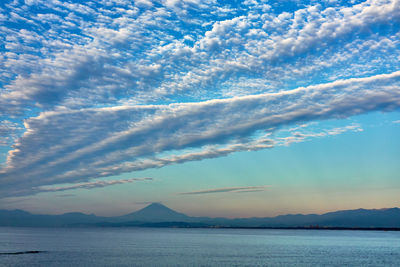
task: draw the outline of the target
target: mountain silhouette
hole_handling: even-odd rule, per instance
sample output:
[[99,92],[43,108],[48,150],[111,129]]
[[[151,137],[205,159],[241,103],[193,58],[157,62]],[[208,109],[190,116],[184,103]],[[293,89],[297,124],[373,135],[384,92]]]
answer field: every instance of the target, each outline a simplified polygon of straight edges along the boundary
[[400,229],[400,208],[374,209],[363,209],[336,211],[323,214],[310,214],[306,215],[300,214],[292,214],[261,218],[239,218],[235,219],[221,218],[197,217],[191,217],[173,210],[160,203],[153,203],[140,210],[122,216],[112,217],[103,217],[78,213],[67,213],[60,215],[39,215],[20,210],[0,210],[0,226],[61,227],[76,226],[135,226],[158,227],[252,227],[302,228],[370,228],[395,228]]
[[186,221],[190,220],[190,217],[182,213],[177,212],[171,209],[160,203],[151,203],[151,204],[142,209],[137,211],[117,218],[117,221],[129,221],[152,222],[173,222]]

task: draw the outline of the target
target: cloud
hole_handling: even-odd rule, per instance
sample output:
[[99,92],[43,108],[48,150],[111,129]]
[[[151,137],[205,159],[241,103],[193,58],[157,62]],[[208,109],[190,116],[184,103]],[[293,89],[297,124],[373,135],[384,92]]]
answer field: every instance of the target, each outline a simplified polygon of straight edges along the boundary
[[283,137],[278,131],[290,125],[328,119],[338,119],[374,111],[393,111],[399,108],[400,60],[399,1],[366,1],[358,3],[326,1],[318,3],[311,1],[276,2],[270,5],[249,1],[226,3],[215,1],[137,1],[88,1],[84,2],[31,0],[6,3],[0,6],[0,20],[11,22],[0,27],[0,37],[4,44],[0,49],[0,144],[8,151],[5,167],[0,170],[0,197],[34,194],[44,187],[67,183],[93,183],[92,179],[190,161],[223,156],[239,151],[264,149],[362,129],[356,125],[319,132],[296,130]]
[[228,192],[241,193],[246,193],[255,192],[266,191],[264,190],[270,186],[247,186],[245,187],[229,187],[212,189],[196,191],[178,193],[178,195],[194,195],[205,194],[224,193]]
[[[40,192],[53,192],[70,190],[77,189],[90,189],[109,186],[111,185],[122,184],[131,183],[141,181],[151,181],[154,179],[150,178],[131,178],[129,179],[125,179],[109,181],[98,181],[82,183],[78,183],[73,185],[68,186],[48,187],[43,186],[43,187],[38,188],[39,193]],[[71,196],[71,194],[66,194],[68,195],[58,195],[61,196]],[[33,189],[36,190],[36,188]]]
[[[27,130],[9,154],[6,167],[0,173],[2,189],[10,186],[16,188],[21,187],[20,194],[31,186],[36,187],[47,184],[79,182],[94,178],[165,165],[168,161],[179,162],[204,158],[204,153],[211,157],[229,153],[243,149],[252,142],[256,145],[264,148],[273,147],[273,143],[267,139],[258,144],[255,140],[243,145],[235,142],[244,138],[250,138],[259,131],[266,130],[293,124],[325,119],[342,118],[377,110],[390,111],[400,108],[400,71],[394,73],[354,79],[340,80],[331,83],[299,88],[289,91],[199,102],[166,105],[132,106],[43,113],[39,116],[25,121]],[[221,150],[206,149],[199,154],[194,153],[172,156],[165,160],[161,159],[152,160],[156,155],[171,151],[177,151],[215,145],[229,144],[234,143]],[[325,133],[331,135],[337,132]]]
[[[321,131],[306,131],[308,124],[304,124],[297,127],[292,128],[286,131],[290,133],[288,136],[275,138],[275,145],[288,146],[293,143],[303,142],[312,138],[317,138],[336,135],[351,131],[352,132],[359,132],[363,131],[362,127],[358,124],[353,124],[342,127],[337,127]],[[304,131],[298,131],[298,129],[302,129]],[[281,132],[286,132],[285,130]]]
[[2,120],[4,121],[0,121],[0,146],[7,146],[13,143],[14,139],[18,138],[17,137],[17,132],[22,130],[22,129],[17,123],[7,120]]
[[[91,107],[119,102],[149,103],[167,99],[175,103],[177,93],[196,98],[202,95],[207,99],[224,94],[214,90],[227,82],[233,84],[243,79],[250,81],[254,78],[262,80],[276,91],[283,83],[291,81],[295,77],[304,78],[304,72],[311,76],[315,69],[326,68],[329,64],[336,65],[328,73],[342,66],[345,61],[350,69],[365,68],[369,71],[376,71],[378,65],[387,67],[389,60],[392,66],[398,67],[398,38],[394,24],[400,20],[398,1],[368,1],[352,6],[337,6],[327,3],[317,5],[293,3],[298,9],[292,12],[280,12],[281,7],[272,8],[248,3],[220,6],[217,2],[198,3],[194,1],[162,1],[158,7],[140,2],[139,8],[128,2],[90,2],[81,3],[35,1],[25,4],[9,5],[4,13],[8,18],[13,16],[19,20],[28,17],[28,24],[34,25],[35,32],[31,27],[9,27],[1,29],[7,37],[2,63],[4,70],[4,92],[0,98],[0,112],[4,114],[19,114],[34,107],[44,110],[51,110],[59,106],[72,108]],[[361,51],[368,56],[356,57],[354,51],[362,49],[362,42],[374,52]],[[210,10],[225,10],[234,11],[228,18],[224,12],[210,14]],[[389,33],[382,37],[378,27],[389,28]],[[392,60],[385,56],[388,49],[393,53]],[[343,41],[348,45],[355,41],[354,47],[346,46],[343,52]],[[359,40],[359,35],[368,35],[368,40]],[[243,9],[240,15],[235,15],[238,9]],[[371,54],[376,57],[371,65]],[[202,27],[207,22],[210,26]]]

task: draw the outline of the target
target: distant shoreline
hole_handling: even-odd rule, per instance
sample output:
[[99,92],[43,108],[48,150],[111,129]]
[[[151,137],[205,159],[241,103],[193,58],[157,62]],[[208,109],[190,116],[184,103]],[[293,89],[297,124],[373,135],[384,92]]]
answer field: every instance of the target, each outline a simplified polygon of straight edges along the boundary
[[278,229],[321,230],[353,230],[376,231],[400,231],[400,208],[389,208],[374,210],[359,209],[331,212],[319,215],[317,214],[290,214],[273,217],[255,218],[225,218],[193,217],[175,211],[159,203],[153,203],[142,209],[125,215],[113,217],[102,217],[94,215],[89,215],[81,213],[67,213],[59,215],[39,215],[20,210],[0,210],[0,226],[50,227],[142,227],[175,228],[221,228],[244,229]]
[[149,228],[153,228],[186,229],[237,229],[260,230],[328,230],[351,231],[400,231],[400,228],[395,228],[387,227],[389,228],[379,227],[374,228],[366,227],[251,227],[229,226],[187,226],[183,226],[175,225],[171,226],[155,225],[149,225],[133,225],[132,226],[126,225],[76,225],[54,226],[0,226],[1,227],[24,228],[71,228],[69,229],[78,228]]
[[366,228],[338,227],[209,227],[212,228],[217,228],[238,229],[266,229],[287,230],[349,230],[368,231],[400,231],[400,228]]

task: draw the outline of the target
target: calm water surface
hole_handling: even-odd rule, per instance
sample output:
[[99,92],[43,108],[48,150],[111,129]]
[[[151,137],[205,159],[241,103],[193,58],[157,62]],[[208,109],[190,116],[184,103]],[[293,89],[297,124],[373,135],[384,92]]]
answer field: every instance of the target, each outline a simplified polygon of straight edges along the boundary
[[358,231],[293,230],[205,229],[128,228],[12,228],[0,227],[0,253],[34,250],[47,251],[39,254],[5,255],[0,255],[0,266],[400,266],[400,232]]

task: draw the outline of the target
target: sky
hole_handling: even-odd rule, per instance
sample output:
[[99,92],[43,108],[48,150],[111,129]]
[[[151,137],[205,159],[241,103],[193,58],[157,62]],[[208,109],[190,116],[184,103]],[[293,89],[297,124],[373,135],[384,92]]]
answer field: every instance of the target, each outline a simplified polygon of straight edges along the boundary
[[59,1],[55,0],[4,0],[0,5],[0,209],[22,209],[36,213],[57,214],[74,211],[107,216],[126,214],[153,202],[159,202],[188,215],[233,217],[272,216],[289,213],[319,213],[344,209],[400,207],[400,0],[338,1],[296,1],[138,0]]

